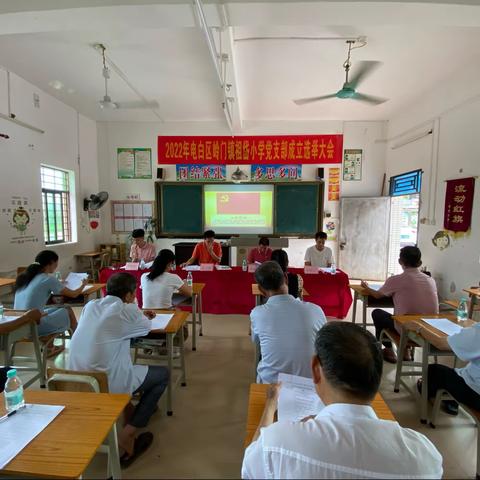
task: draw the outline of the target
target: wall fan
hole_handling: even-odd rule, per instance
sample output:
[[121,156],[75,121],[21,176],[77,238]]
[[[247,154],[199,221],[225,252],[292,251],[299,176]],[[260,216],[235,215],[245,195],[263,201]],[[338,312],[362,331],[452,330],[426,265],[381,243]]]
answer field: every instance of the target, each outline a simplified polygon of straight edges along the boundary
[[105,109],[155,109],[159,107],[158,102],[154,101],[150,102],[143,101],[129,102],[124,102],[120,103],[116,102],[113,102],[111,98],[108,94],[108,81],[110,78],[110,71],[106,63],[106,58],[105,54],[106,48],[103,44],[95,44],[94,46],[97,50],[101,51],[102,56],[103,66],[102,74],[104,78],[105,86],[105,93],[102,100],[98,101],[100,108]]
[[93,194],[88,198],[84,199],[84,203],[83,207],[84,211],[91,210],[97,210],[101,208],[107,201],[109,197],[108,192],[102,191],[97,194]]
[[343,67],[345,70],[345,81],[342,88],[335,93],[319,96],[292,100],[298,105],[302,105],[322,100],[333,98],[359,100],[373,105],[377,105],[386,102],[388,99],[365,94],[357,92],[356,90],[359,84],[379,66],[381,65],[381,62],[375,61],[364,61],[358,62],[359,66],[356,70],[351,78],[349,78],[349,74],[351,66],[351,61],[350,59],[352,47],[356,40],[347,40],[348,48],[348,56],[346,61],[344,62]]

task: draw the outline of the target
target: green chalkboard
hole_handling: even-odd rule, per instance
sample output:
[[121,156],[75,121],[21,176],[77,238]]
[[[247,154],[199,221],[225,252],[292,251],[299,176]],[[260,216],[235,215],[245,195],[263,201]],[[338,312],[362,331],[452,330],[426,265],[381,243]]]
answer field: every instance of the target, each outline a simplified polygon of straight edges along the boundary
[[323,184],[319,183],[294,183],[296,184],[275,185],[275,235],[307,236],[314,235],[321,227],[321,221],[323,190]]
[[203,186],[196,184],[164,184],[156,183],[157,211],[157,235],[162,236],[170,235],[175,236],[190,236],[195,235],[200,236],[203,232]]

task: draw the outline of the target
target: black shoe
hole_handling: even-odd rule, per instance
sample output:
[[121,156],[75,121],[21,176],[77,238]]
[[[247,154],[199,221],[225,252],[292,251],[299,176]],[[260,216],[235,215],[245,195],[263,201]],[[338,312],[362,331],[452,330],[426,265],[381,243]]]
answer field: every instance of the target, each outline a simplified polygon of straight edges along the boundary
[[444,400],[446,401],[442,401],[442,409],[448,414],[454,416],[458,415],[458,410],[459,406],[457,402],[453,400]]

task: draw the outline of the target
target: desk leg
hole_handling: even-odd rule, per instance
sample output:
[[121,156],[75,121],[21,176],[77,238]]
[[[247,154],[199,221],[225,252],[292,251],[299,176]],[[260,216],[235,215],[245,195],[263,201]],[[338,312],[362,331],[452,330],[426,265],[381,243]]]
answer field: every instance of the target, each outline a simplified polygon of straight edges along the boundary
[[196,331],[197,313],[197,309],[198,295],[194,294],[192,298],[192,351],[196,351]]
[[187,385],[186,380],[185,356],[185,354],[184,344],[185,344],[183,325],[179,331],[179,338],[180,356],[181,376],[182,374],[181,381],[181,386],[184,386],[183,387]]
[[107,439],[109,450],[109,459],[108,457],[109,465],[109,475],[114,479],[121,479],[122,477],[120,462],[120,458],[118,444],[117,435],[116,424],[114,423],[107,437]]
[[403,353],[405,350],[408,340],[408,332],[402,328],[400,338],[400,342],[397,351],[398,355],[396,369],[396,373],[394,387],[394,392],[397,393],[399,392],[400,383],[403,364]]
[[255,306],[257,306],[261,305],[261,296],[259,295],[255,295]]
[[352,319],[352,323],[354,323],[355,325],[356,320],[357,302],[358,298],[358,294],[355,290],[354,293],[353,308]]
[[426,341],[424,341],[422,352],[422,383],[421,406],[420,421],[423,425],[427,423],[428,411],[428,361],[429,356],[430,344]]
[[36,325],[32,324],[31,327],[31,334],[33,342],[34,351],[39,371],[39,380],[41,388],[46,388],[46,366],[43,361],[43,356],[41,352],[40,343],[38,335],[38,331]]
[[167,390],[167,415],[169,416],[173,415],[172,404],[173,391],[172,393],[173,386],[173,342],[174,334],[170,333],[167,333],[167,364],[169,371],[169,376]]
[[476,296],[474,295],[470,295],[470,300],[468,310],[468,317],[469,319],[473,319],[474,307],[476,303]]
[[362,300],[362,312],[363,328],[366,329],[367,327],[366,322],[367,324],[367,314],[368,298],[363,297]]
[[199,293],[198,296],[198,315],[200,327],[200,331],[198,335],[203,336],[203,321],[202,316],[203,312],[202,297],[202,293]]
[[261,355],[261,351],[260,346],[258,338],[254,343],[254,377],[256,382],[257,374],[257,369],[260,359]]
[[95,283],[96,281],[96,277],[94,267],[94,258],[92,257],[90,257],[90,266],[92,274],[92,278]]

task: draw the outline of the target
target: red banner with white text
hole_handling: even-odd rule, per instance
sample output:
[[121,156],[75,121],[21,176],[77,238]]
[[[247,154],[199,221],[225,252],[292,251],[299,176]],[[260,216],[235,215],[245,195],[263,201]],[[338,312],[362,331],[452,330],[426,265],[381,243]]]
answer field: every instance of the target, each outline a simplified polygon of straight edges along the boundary
[[277,164],[281,163],[296,164],[329,164],[342,162],[343,135],[282,135],[274,136],[158,136],[158,164],[174,164],[181,163],[210,164]]
[[455,232],[466,232],[470,229],[473,204],[475,179],[472,177],[447,181],[444,216],[444,229]]

